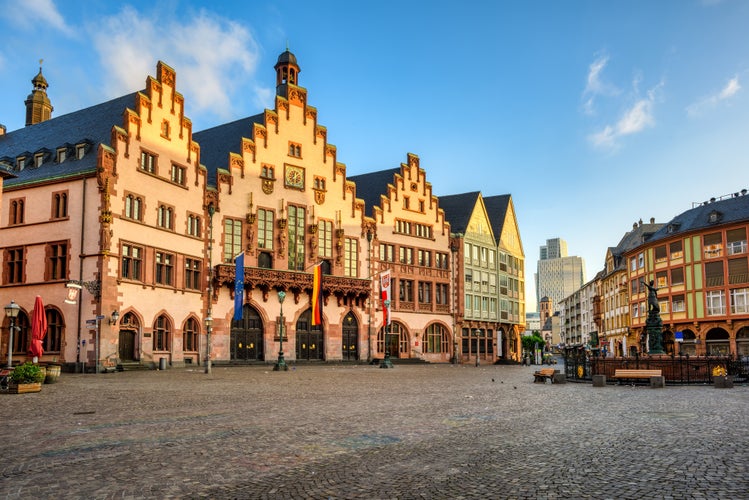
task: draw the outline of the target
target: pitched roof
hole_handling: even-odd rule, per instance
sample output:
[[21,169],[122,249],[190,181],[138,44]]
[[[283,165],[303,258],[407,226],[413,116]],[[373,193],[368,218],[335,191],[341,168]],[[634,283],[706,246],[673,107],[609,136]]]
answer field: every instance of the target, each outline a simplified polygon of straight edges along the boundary
[[[0,136],[0,162],[4,161],[10,165],[10,170],[17,177],[5,180],[5,188],[49,179],[70,177],[95,170],[97,158],[96,152],[98,143],[110,145],[112,126],[122,125],[125,109],[135,105],[136,92],[94,106],[49,119],[49,120],[25,127]],[[89,145],[83,159],[77,160],[72,149],[77,144],[85,143]],[[65,162],[56,163],[56,150],[63,147],[69,148]],[[44,162],[39,168],[33,166],[33,155],[42,152],[47,153]],[[15,169],[16,159],[21,156],[26,156],[26,166],[21,170]]]
[[737,193],[717,200],[704,203],[678,215],[653,234],[649,241],[672,237],[676,235],[704,229],[715,226],[722,226],[727,224],[749,220],[749,196],[744,189],[741,194]]
[[445,218],[450,224],[452,233],[461,233],[465,234],[472,214],[477,202],[478,197],[481,193],[478,191],[452,195],[439,196],[439,207],[443,209],[445,213]]
[[499,244],[501,237],[506,217],[507,212],[511,198],[511,194],[505,194],[503,195],[497,195],[484,198],[484,203],[486,207],[488,215],[492,225],[492,230],[497,244]]
[[347,177],[347,179],[356,183],[356,197],[365,201],[365,213],[371,216],[374,214],[374,206],[380,207],[380,196],[387,194],[387,186],[394,183],[394,176],[401,172],[401,167],[389,169]]
[[193,133],[193,140],[200,145],[200,163],[205,166],[208,172],[208,183],[215,185],[217,177],[217,169],[228,169],[228,156],[230,152],[241,153],[241,138],[252,138],[253,123],[264,124],[264,112],[256,115],[247,117],[211,128]]

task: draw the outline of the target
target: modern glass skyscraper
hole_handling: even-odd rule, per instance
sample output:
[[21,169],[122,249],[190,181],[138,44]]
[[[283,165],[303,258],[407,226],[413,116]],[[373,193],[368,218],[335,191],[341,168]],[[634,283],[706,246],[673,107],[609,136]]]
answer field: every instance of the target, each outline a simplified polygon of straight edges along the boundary
[[547,239],[546,245],[540,246],[540,259],[537,264],[536,282],[537,304],[540,311],[540,302],[545,296],[552,300],[554,310],[558,310],[560,304],[563,299],[578,290],[586,281],[584,260],[579,256],[567,256],[567,242],[561,238]]

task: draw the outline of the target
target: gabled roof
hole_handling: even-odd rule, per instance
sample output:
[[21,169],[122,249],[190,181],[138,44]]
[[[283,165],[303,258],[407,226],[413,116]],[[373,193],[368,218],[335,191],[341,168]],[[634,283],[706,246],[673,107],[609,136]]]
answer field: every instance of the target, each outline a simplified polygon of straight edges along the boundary
[[[96,166],[98,143],[110,145],[112,126],[122,126],[125,109],[136,104],[136,92],[94,106],[49,119],[49,120],[22,128],[0,136],[0,159],[10,163],[13,168],[11,172],[17,177],[5,180],[5,188],[48,179],[69,177],[94,170]],[[86,143],[90,146],[82,160],[76,160],[73,151],[69,151],[64,162],[56,164],[54,152],[59,148],[66,147],[70,148],[80,143]],[[33,160],[34,153],[45,152],[49,154],[40,168],[34,167],[31,161],[21,170],[15,169],[15,158],[26,155],[28,160]]]
[[492,230],[495,236],[496,242],[498,245],[502,234],[507,212],[511,198],[511,194],[505,194],[503,195],[497,195],[488,197],[484,197],[484,203],[492,225]]
[[445,213],[445,220],[450,222],[451,232],[465,234],[469,223],[477,202],[480,192],[475,191],[466,193],[451,195],[439,196],[439,207],[443,209]]
[[365,201],[365,213],[370,216],[374,216],[374,206],[380,207],[380,195],[387,195],[387,188],[388,184],[394,184],[394,175],[401,173],[401,167],[347,177],[347,180],[353,181],[356,185],[356,197]]
[[676,235],[709,228],[714,226],[719,227],[727,224],[749,220],[749,197],[744,189],[741,194],[737,193],[727,198],[704,203],[675,217],[652,235],[650,241],[672,237]]
[[252,138],[253,123],[264,125],[264,112],[256,115],[247,117],[198,132],[193,132],[193,140],[200,145],[200,163],[206,167],[208,174],[208,183],[215,186],[218,168],[227,169],[229,161],[228,153],[233,152],[241,154],[241,138]]
[[[666,225],[665,224],[652,222],[643,224],[641,220],[640,223],[636,223],[631,231],[626,232],[619,242],[616,247],[608,247],[611,253],[614,261],[614,271],[621,270],[626,268],[626,263],[621,257],[630,250],[639,246],[645,242],[650,240],[656,232]],[[606,274],[604,267],[603,273]]]

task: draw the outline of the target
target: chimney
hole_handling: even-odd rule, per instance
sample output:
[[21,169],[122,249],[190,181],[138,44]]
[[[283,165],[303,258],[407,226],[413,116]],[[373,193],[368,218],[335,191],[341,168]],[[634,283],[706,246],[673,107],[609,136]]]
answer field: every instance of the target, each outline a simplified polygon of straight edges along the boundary
[[652,217],[650,219],[650,224],[655,224],[655,219],[656,218]]
[[5,125],[1,124],[0,125],[0,136],[4,136],[6,134],[6,130],[7,130]]

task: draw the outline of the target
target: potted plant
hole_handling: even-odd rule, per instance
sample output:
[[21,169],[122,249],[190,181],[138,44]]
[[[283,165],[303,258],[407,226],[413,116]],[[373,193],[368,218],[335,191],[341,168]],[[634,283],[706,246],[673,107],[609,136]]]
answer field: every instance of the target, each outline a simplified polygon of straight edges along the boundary
[[10,375],[9,392],[17,394],[32,392],[41,392],[41,384],[44,379],[44,375],[38,365],[27,362],[14,368]]

